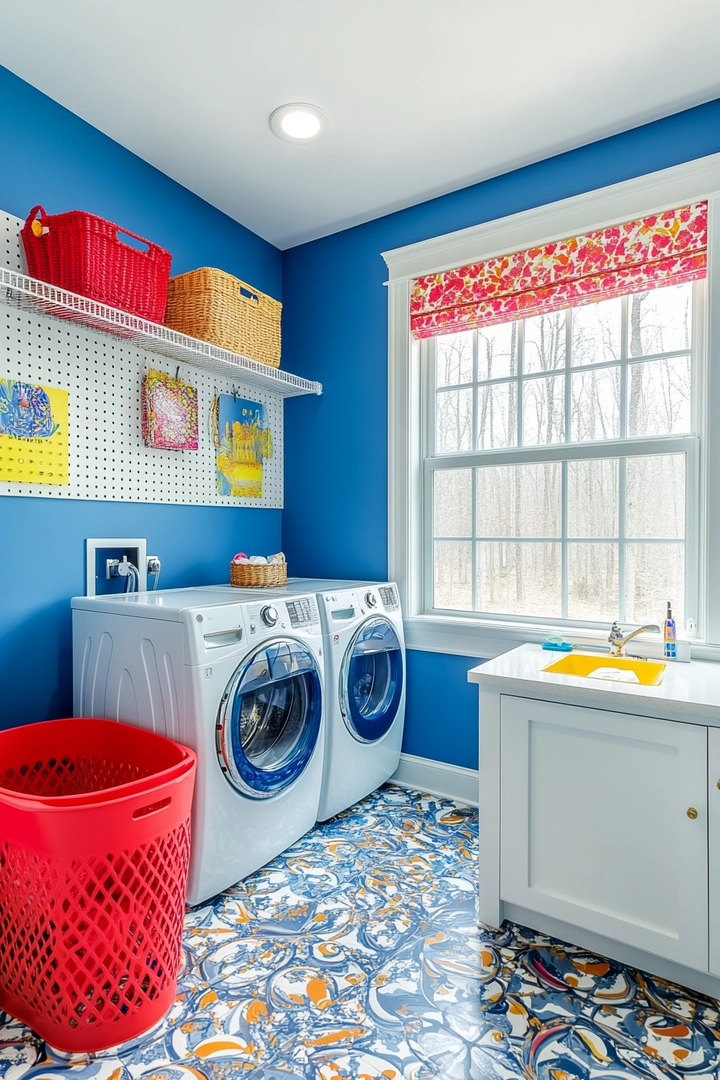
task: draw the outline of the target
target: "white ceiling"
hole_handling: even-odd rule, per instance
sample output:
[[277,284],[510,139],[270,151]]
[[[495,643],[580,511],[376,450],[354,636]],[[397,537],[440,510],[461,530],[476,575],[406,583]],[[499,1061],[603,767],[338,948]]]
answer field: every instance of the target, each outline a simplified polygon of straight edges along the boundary
[[[716,97],[720,95],[720,3],[716,0],[422,0],[64,0],[8,0],[0,6],[0,62],[152,164],[279,247],[286,248]],[[298,100],[317,104],[330,115],[330,130],[319,142],[296,146],[279,140],[268,130],[268,116],[277,105]]]

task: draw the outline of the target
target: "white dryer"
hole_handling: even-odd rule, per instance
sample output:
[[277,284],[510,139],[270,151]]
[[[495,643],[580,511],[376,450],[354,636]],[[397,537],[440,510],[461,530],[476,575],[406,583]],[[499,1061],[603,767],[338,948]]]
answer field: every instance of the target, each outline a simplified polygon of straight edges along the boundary
[[[325,643],[326,735],[322,790],[318,810],[318,821],[327,820],[365,796],[391,777],[399,765],[404,723],[406,688],[406,664],[402,615],[397,585],[391,582],[379,583],[346,580],[291,578],[283,588],[266,590],[278,600],[314,592],[318,599]],[[208,591],[216,590],[248,593],[228,586],[209,586]]]
[[210,898],[268,862],[311,828],[317,819],[322,780],[324,743],[323,690],[323,638],[315,593],[267,597],[264,590],[253,590],[251,599],[195,588],[73,599],[74,715],[106,717],[149,728],[194,748],[198,761],[192,823],[192,843],[188,901],[192,906]]

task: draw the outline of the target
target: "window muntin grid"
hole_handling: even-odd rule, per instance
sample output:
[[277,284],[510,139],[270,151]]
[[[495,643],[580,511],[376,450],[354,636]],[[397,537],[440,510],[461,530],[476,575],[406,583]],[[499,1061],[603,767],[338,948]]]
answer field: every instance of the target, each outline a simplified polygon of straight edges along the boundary
[[[641,299],[652,308],[659,294],[674,290],[680,302],[667,304],[664,318],[638,319],[637,300],[631,296],[428,342],[426,360],[430,377],[425,444],[432,450],[425,460],[425,610],[467,613],[526,622],[570,621],[573,625],[596,625],[611,616],[631,621],[657,621],[664,609],[653,593],[673,600],[678,618],[697,617],[698,442],[694,434],[692,326],[693,285],[646,292]],[[543,535],[482,528],[477,513],[484,470],[552,462],[559,479],[559,528],[539,530]],[[535,597],[535,609],[487,598],[488,564],[504,545],[504,557],[556,559],[559,584],[551,603]],[[615,469],[617,491],[614,528],[598,528],[590,535],[572,535],[570,478],[586,462]],[[633,470],[651,469],[653,460],[660,471],[653,479],[653,490],[660,490],[663,462],[682,475],[672,490],[683,490],[682,529],[675,523],[669,534],[659,509],[657,527],[645,521],[640,536],[627,529]],[[470,520],[457,530],[436,527],[434,515],[436,477],[464,476],[465,494],[457,503],[457,518]],[[601,556],[609,567],[607,605],[602,611],[583,600],[578,584],[583,563]],[[454,591],[442,588],[437,576],[438,550],[465,570],[463,585]],[[437,440],[437,426],[443,400],[449,401],[463,438]],[[547,379],[553,379],[553,414],[548,416],[548,398],[532,391]],[[541,352],[537,346],[542,333],[553,335],[552,346]],[[540,422],[522,406],[529,400],[536,413],[539,395]],[[672,572],[652,573],[661,564]],[[594,379],[594,397],[586,387]],[[663,404],[662,416],[652,403]],[[667,558],[658,559],[661,545]]]
[[[615,438],[686,434],[692,430],[689,403],[692,346],[690,312],[685,326],[679,326],[677,316],[664,327],[638,324],[633,311],[644,299],[673,290],[691,307],[692,284],[660,289],[515,322],[434,339],[436,374],[435,401],[435,445],[437,454]],[[642,381],[659,372],[662,365],[677,383],[684,380],[686,408],[678,413],[670,408],[663,427],[656,419],[654,429],[643,431],[638,423],[638,401],[642,396]],[[572,408],[591,380],[615,381],[616,416],[611,426],[605,413],[583,435],[578,432],[577,417],[581,410]],[[606,319],[609,340],[601,341],[593,359],[587,359],[587,325],[590,315],[612,306],[618,314],[614,321]],[[456,419],[456,438],[448,437],[449,424],[441,422],[449,417]],[[586,331],[585,349],[578,324]],[[662,349],[666,338],[673,347]]]

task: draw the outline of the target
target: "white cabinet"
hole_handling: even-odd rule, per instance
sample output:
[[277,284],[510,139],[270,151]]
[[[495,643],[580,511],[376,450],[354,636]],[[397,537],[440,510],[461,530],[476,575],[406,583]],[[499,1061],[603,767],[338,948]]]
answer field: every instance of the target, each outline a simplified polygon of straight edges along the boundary
[[[708,971],[708,848],[707,843],[708,729],[703,726],[502,695],[500,713],[500,899],[697,969]],[[720,908],[716,902],[712,941],[716,972],[720,973]],[[713,820],[716,848],[720,843],[720,793],[713,781]],[[711,731],[711,756],[715,754],[713,776],[720,781],[720,731]],[[720,901],[720,870],[718,866],[716,899]]]
[[710,877],[710,919],[709,923],[710,945],[710,971],[713,975],[720,976],[720,728],[708,728],[708,842]]

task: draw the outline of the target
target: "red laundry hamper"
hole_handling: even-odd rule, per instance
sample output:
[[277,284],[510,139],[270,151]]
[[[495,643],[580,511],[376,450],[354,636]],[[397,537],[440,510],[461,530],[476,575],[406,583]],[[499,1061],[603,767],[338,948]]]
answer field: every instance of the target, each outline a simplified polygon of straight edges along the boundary
[[151,732],[95,717],[51,721],[0,731],[0,1008],[22,1020],[52,1046],[66,1052],[96,1052],[141,1035],[164,1016],[174,1000],[179,969],[190,849],[190,816],[196,764],[194,751]]
[[[161,247],[96,215],[83,211],[71,211],[54,215],[47,215],[42,206],[36,206],[30,212],[21,233],[29,274],[33,277],[156,323],[164,321],[171,261],[171,255]],[[147,250],[141,250],[123,241],[122,236],[130,237],[147,246]]]

